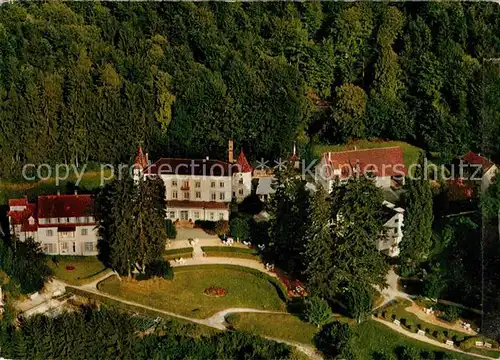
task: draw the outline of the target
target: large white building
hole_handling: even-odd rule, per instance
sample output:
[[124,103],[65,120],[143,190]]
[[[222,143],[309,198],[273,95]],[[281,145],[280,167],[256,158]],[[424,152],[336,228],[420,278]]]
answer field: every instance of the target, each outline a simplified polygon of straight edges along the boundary
[[161,158],[149,166],[147,157],[140,147],[135,162],[136,176],[159,176],[165,184],[166,216],[178,225],[189,226],[198,220],[212,221],[229,220],[231,200],[240,202],[250,194],[252,189],[252,168],[249,164],[242,149],[239,155],[237,161],[233,163],[232,148],[232,143],[230,143],[230,154],[228,162],[218,160],[202,159]]
[[39,243],[46,254],[62,255],[98,255],[97,244],[98,236],[96,227],[97,223],[94,217],[94,202],[89,194],[76,195],[53,195],[39,196],[36,203],[29,203],[26,197],[22,199],[10,199],[8,214],[11,234],[17,236],[22,242],[31,237]]

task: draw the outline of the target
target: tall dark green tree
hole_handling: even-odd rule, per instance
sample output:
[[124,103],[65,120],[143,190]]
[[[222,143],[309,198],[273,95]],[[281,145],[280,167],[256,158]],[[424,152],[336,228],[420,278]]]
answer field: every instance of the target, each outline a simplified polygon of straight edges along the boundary
[[99,245],[100,255],[103,261],[121,274],[130,276],[133,266],[142,273],[147,264],[161,258],[165,248],[165,243],[167,236],[165,222],[165,202],[164,198],[165,190],[162,180],[157,178],[153,179],[146,178],[135,183],[133,179],[127,178],[115,180],[104,188],[98,196],[97,201],[97,212],[99,223],[99,233],[102,239]]
[[424,159],[424,155],[421,153],[418,166],[413,174],[409,174],[406,181],[406,192],[404,196],[405,201],[404,238],[401,244],[401,251],[400,256],[404,263],[413,268],[428,257],[432,244],[431,238],[432,234],[433,216],[433,197],[429,180],[425,177]]

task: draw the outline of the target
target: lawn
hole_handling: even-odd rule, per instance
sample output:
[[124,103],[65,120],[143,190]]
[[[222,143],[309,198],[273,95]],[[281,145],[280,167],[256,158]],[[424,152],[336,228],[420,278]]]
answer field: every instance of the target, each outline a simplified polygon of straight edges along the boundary
[[[472,359],[473,357],[453,352],[447,352],[443,349],[414,340],[400,335],[382,324],[370,320],[358,325],[353,326],[354,335],[353,347],[359,360],[370,360],[378,357],[374,354],[395,354],[398,348],[404,346],[411,346],[427,352],[444,352],[452,356],[453,359],[459,360]],[[312,325],[302,321],[294,315],[284,314],[268,314],[246,313],[240,313],[228,315],[227,322],[236,329],[266,336],[274,337],[302,343],[312,345],[314,344],[313,339],[318,329]],[[346,321],[345,317],[340,319],[340,321]]]
[[248,248],[231,247],[223,246],[206,246],[201,248],[206,254],[207,256],[212,257],[225,257],[242,258],[260,261],[260,258],[257,250]]
[[361,140],[357,140],[345,145],[323,145],[325,144],[314,145],[313,150],[314,155],[319,158],[323,153],[331,151],[337,151],[354,150],[354,146],[358,149],[368,149],[386,147],[392,147],[397,146],[401,147],[403,151],[404,161],[407,168],[412,164],[418,163],[419,154],[423,151],[418,147],[414,146],[408,143],[401,141],[379,141]]
[[[48,256],[48,261],[47,262],[49,266],[53,271],[55,277],[72,285],[80,285],[91,282],[104,274],[106,268],[95,256]],[[67,270],[66,266],[73,266],[74,270]]]
[[[75,189],[75,184],[78,179],[72,172],[67,179],[59,181],[59,185],[56,184],[56,179],[53,177],[46,180],[20,181],[0,181],[0,205],[4,205],[7,204],[9,199],[16,198],[20,198],[26,195],[30,201],[34,201],[38,195],[45,195],[56,194],[58,190],[62,193],[73,193]],[[79,189],[92,190],[100,187],[101,177],[101,172],[94,170],[88,170],[82,177],[78,187]],[[111,174],[111,170],[107,169],[104,172],[104,177],[109,178]]]
[[[275,311],[285,311],[286,307],[280,286],[276,284],[276,280],[265,274],[238,266],[218,265],[207,266],[183,267],[174,269],[174,280],[154,279],[138,281],[125,278],[120,281],[115,277],[108,278],[97,286],[102,291],[132,301],[160,309],[195,318],[206,318],[221,310],[233,307],[243,307]],[[218,297],[211,297],[204,294],[204,290],[212,286],[224,288],[227,292],[226,296]]]
[[191,247],[187,247],[183,248],[173,249],[165,251],[165,255],[164,256],[166,260],[172,260],[180,258],[192,258],[193,254],[193,248]]
[[308,323],[302,321],[296,316],[289,314],[236,313],[228,316],[226,320],[235,329],[265,336],[274,337],[306,344],[313,345],[313,339],[318,329],[317,327]]

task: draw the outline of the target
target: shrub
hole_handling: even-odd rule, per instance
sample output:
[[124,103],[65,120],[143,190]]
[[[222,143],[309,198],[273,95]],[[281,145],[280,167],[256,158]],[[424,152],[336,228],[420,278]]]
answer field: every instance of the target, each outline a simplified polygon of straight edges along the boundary
[[403,318],[402,317],[401,322],[404,326],[409,327],[413,325],[413,321],[411,319]]
[[166,222],[166,228],[167,238],[170,239],[175,239],[177,235],[177,232],[175,226],[172,221],[171,219],[167,219]]
[[442,313],[441,312],[440,318],[451,323],[453,323],[458,320],[459,317],[461,312],[460,311],[457,307],[453,306],[447,306]]
[[220,236],[225,235],[229,233],[229,225],[228,221],[224,220],[220,220],[216,222],[214,231],[215,231],[216,234]]
[[332,321],[333,317],[332,311],[327,301],[321,298],[317,297],[311,297],[305,301],[304,317],[310,323],[315,325],[319,328],[328,323]]
[[171,280],[173,279],[173,271],[168,262],[169,261],[161,260],[156,260],[146,265],[145,274],[145,275],[149,277],[163,277],[164,279]]
[[348,360],[355,359],[352,349],[352,332],[350,327],[348,324],[335,321],[324,326],[315,336],[314,341],[317,348],[327,357],[336,357]]

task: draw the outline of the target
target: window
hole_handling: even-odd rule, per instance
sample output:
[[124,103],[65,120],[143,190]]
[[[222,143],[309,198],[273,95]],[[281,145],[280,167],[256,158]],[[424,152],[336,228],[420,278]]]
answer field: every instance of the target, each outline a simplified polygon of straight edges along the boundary
[[211,188],[215,188],[216,187],[216,183],[217,182],[213,181],[211,183]]
[[243,178],[240,178],[239,180],[239,184],[243,184]]
[[223,201],[224,199],[225,201],[225,193],[224,192],[220,192],[219,197],[219,199]]
[[201,182],[200,181],[196,181],[195,183],[195,187],[197,188],[201,188]]
[[211,200],[214,201],[216,200],[216,194],[217,193],[213,192],[211,194]]
[[190,196],[188,195],[190,195],[189,192],[184,192],[183,194],[183,198],[186,200],[188,200]]
[[243,189],[239,189],[239,195],[243,195]]
[[68,243],[66,242],[62,242],[61,245],[61,252],[67,252],[68,250]]
[[232,193],[233,198],[236,197],[236,193],[234,190]]
[[93,252],[94,250],[94,243],[92,242],[85,242],[84,245],[84,251],[87,252]]
[[52,237],[53,235],[53,230],[46,230],[46,236],[48,237]]
[[178,194],[176,190],[172,191],[172,197],[173,199],[177,199],[178,198]]
[[173,187],[177,187],[177,180],[172,180],[172,185]]
[[201,192],[200,191],[196,191],[195,193],[195,197],[198,199],[202,198],[201,197]]
[[72,243],[73,253],[77,252],[76,251],[76,243],[74,242]]
[[219,220],[224,220],[224,214],[223,213],[219,213]]
[[43,252],[48,253],[54,253],[54,244],[43,244]]
[[66,219],[67,224],[68,223],[70,223],[70,219],[68,216]]
[[83,228],[82,230],[81,228],[81,235],[86,236],[88,233],[88,229]]
[[211,219],[213,222],[214,218],[214,214],[215,213],[211,212],[209,214],[210,221]]
[[175,211],[170,211],[169,214],[170,219],[174,219],[175,217]]
[[195,221],[196,219],[197,221],[200,217],[200,212],[198,211],[194,211],[193,213]]
[[222,181],[219,182],[219,187],[222,188],[224,188],[224,182]]

